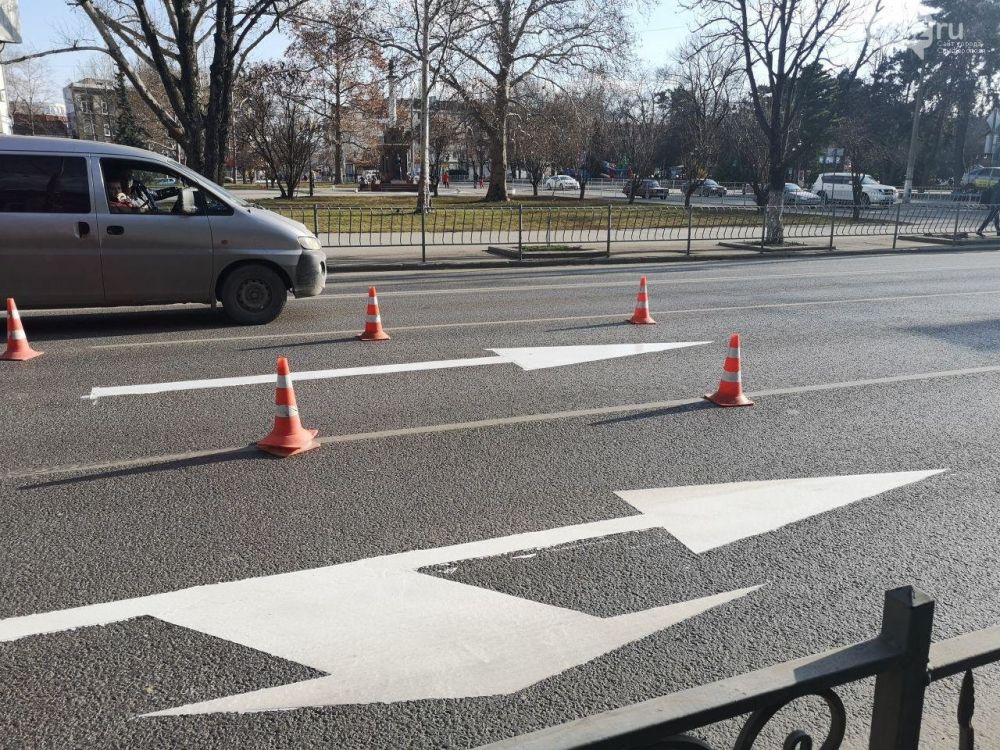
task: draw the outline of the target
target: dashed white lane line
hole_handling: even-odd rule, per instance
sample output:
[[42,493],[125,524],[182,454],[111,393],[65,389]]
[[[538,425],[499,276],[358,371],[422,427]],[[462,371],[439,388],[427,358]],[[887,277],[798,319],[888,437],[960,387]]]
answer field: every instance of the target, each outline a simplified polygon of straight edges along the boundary
[[[976,291],[952,292],[827,300],[815,300],[780,303],[772,303],[651,311],[652,316],[767,309],[793,308],[802,307],[860,303],[903,301],[918,299],[996,295],[1000,295],[999,289]],[[181,345],[213,344],[223,342],[305,339],[357,334],[360,327],[349,329],[242,336],[212,337],[89,345],[88,349],[99,350],[159,347]],[[620,318],[624,321],[628,317],[626,313],[575,316],[510,319],[486,321],[468,321],[448,323],[391,326],[392,331],[410,331],[542,323],[557,323]]]
[[[616,405],[583,409],[521,415],[472,421],[420,426],[362,433],[326,436],[317,439],[320,444],[350,443],[363,441],[423,435],[533,423],[658,410],[704,403],[703,398],[686,398],[673,400]],[[8,472],[0,475],[0,481],[35,479],[70,473],[93,473],[124,470],[146,466],[233,454],[242,450],[252,453],[256,452],[253,447],[231,446],[224,448],[159,455],[89,464],[76,464]],[[1000,365],[916,373],[885,377],[759,390],[748,393],[754,399],[778,396],[848,389],[923,380],[931,380],[974,375],[1000,373]]]

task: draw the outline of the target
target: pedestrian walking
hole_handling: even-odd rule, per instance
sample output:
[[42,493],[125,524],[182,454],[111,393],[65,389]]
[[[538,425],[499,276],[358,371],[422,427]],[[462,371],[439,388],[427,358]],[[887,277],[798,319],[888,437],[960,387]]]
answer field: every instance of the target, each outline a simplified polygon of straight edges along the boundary
[[1000,180],[990,188],[985,189],[981,195],[980,202],[986,204],[988,208],[988,212],[986,217],[975,233],[981,237],[984,237],[984,230],[992,221],[998,236],[1000,236]]
[[448,172],[444,171],[442,174],[441,179],[445,188],[449,187],[450,181],[450,177]]

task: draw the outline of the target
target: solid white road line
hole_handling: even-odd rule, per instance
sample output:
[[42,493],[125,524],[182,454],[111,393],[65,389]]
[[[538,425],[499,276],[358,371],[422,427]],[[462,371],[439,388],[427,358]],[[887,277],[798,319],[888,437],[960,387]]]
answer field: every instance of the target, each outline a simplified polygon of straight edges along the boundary
[[[945,271],[973,271],[1000,269],[1000,265],[983,265],[979,266],[935,266],[923,268],[859,269],[839,271],[825,271],[789,274],[737,275],[690,278],[674,278],[671,274],[656,275],[655,285],[674,284],[684,285],[735,281],[742,282],[854,276],[913,274],[931,275]],[[408,290],[402,289],[394,292],[389,285],[379,285],[385,292],[380,292],[380,296],[387,298],[493,293],[502,292],[530,292],[542,290],[562,290],[584,288],[623,287],[636,287],[636,280],[631,279],[618,281],[530,284],[514,286],[493,286]],[[357,300],[365,296],[360,292],[323,294],[315,297],[303,298],[297,302],[313,302],[327,300]]]
[[[765,309],[774,309],[861,303],[902,301],[920,299],[996,295],[1000,295],[1000,290],[993,290],[932,293],[927,294],[803,301],[780,303],[693,308],[651,311],[651,315],[658,316]],[[358,332],[357,328],[341,330],[321,331],[203,338],[105,344],[87,346],[95,350],[207,344],[230,342],[307,338],[350,335]],[[554,323],[609,319],[620,319],[624,322],[628,317],[627,313],[588,315],[459,322],[402,326],[392,325],[392,331],[407,331],[543,323]]]
[[[686,342],[508,348],[487,349],[497,356],[487,357],[304,371],[293,372],[292,379],[300,381],[471,367],[511,363],[527,371],[551,368],[709,344],[711,341]],[[90,393],[81,398],[92,400],[125,395],[140,395],[263,384],[275,384],[276,375],[259,375],[92,388]]]
[[[608,416],[633,412],[651,411],[705,403],[703,397],[671,400],[512,416],[464,422],[429,425],[369,432],[318,437],[317,443],[350,443],[371,440],[432,434],[579,418]],[[231,447],[150,456],[88,464],[76,464],[25,470],[10,471],[0,475],[1,481],[35,479],[70,473],[95,473],[125,470],[150,465],[227,455],[242,450],[254,453],[254,448]],[[928,372],[868,379],[760,390],[748,392],[748,396],[755,398],[840,390],[922,380],[930,380],[973,375],[1000,373],[1000,365]]]

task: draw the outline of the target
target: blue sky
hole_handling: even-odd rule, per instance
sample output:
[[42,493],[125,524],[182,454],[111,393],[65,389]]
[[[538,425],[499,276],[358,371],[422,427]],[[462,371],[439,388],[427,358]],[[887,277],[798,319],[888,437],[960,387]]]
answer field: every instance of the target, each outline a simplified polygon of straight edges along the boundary
[[[639,56],[648,64],[658,66],[667,62],[670,55],[685,39],[691,19],[690,14],[679,7],[677,0],[659,0],[648,14],[636,17]],[[88,31],[88,23],[81,13],[67,7],[65,0],[21,0],[20,6],[24,44],[21,49],[31,48],[39,51],[59,44],[64,35]],[[78,78],[90,55],[82,52],[47,58],[47,64],[52,72],[54,85],[59,88],[71,80]],[[885,17],[900,22],[916,18],[919,0],[885,0]],[[286,42],[279,34],[267,39],[259,49],[259,57],[277,57],[283,53]]]

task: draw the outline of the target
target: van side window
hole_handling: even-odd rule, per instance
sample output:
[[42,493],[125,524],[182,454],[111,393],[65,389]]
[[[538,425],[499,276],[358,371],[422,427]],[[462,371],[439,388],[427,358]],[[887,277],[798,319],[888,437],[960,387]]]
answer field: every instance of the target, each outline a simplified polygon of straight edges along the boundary
[[0,213],[91,213],[91,208],[86,159],[82,157],[71,157],[17,154],[0,154]]
[[205,198],[200,187],[176,172],[156,163],[133,159],[101,158],[101,167],[104,186],[110,212],[120,214],[201,215],[206,213]]

